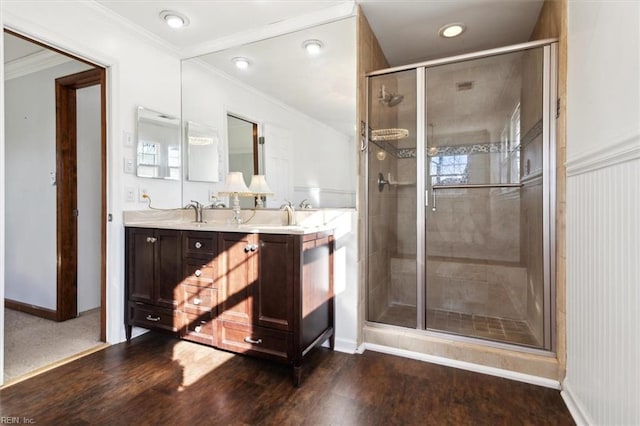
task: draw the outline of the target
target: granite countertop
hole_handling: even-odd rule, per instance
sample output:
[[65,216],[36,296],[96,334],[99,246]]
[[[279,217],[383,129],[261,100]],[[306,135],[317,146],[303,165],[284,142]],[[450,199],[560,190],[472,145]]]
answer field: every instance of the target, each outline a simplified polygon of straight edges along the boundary
[[305,212],[297,217],[297,225],[282,225],[283,219],[282,212],[275,211],[261,211],[255,215],[251,211],[243,212],[244,223],[237,225],[230,222],[230,211],[210,211],[206,214],[202,223],[194,222],[194,211],[178,209],[165,211],[126,211],[124,215],[124,226],[132,227],[208,231],[254,233],[285,234],[293,234],[302,235],[333,230],[336,226],[326,222],[326,217],[312,212]]

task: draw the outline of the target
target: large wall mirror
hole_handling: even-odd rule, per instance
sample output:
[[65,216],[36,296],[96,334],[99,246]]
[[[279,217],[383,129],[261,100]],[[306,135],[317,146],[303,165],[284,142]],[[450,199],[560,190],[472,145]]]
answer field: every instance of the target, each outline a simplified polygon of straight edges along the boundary
[[137,112],[137,161],[136,174],[140,177],[179,180],[181,171],[181,151],[180,118],[168,115],[142,107],[138,107]]
[[[356,186],[356,25],[353,17],[185,60],[182,64],[182,101],[183,123],[196,123],[217,131],[219,161],[207,160],[206,164],[217,167],[219,179],[183,179],[183,204],[191,200],[206,202],[223,189],[224,177],[229,171],[243,171],[245,182],[250,183],[252,173],[264,174],[274,194],[267,198],[266,206],[278,208],[286,200],[299,204],[304,201],[315,207],[354,207]],[[260,140],[259,153],[251,158],[257,162],[252,169],[239,164],[240,151],[248,149],[235,144],[236,120],[250,116],[254,140]],[[320,52],[310,53],[305,46],[311,40],[319,40]],[[245,69],[237,68],[235,58],[246,58],[248,65]],[[190,170],[195,159],[190,154],[185,161],[185,170]]]

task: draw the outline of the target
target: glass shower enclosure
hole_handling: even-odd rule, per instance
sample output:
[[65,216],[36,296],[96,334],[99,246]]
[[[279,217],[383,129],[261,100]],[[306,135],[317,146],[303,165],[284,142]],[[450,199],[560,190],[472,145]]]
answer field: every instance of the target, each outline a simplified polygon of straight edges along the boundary
[[555,166],[554,144],[555,124],[555,43],[531,43],[371,73],[368,77],[367,146],[365,150],[367,168],[367,321],[377,323],[545,350],[553,350]]

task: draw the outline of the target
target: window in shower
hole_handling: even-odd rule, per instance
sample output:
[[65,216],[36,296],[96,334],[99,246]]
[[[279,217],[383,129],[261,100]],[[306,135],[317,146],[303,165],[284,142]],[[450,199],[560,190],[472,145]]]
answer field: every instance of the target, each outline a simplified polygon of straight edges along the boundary
[[463,154],[459,155],[439,155],[431,158],[430,161],[431,179],[432,185],[463,184],[468,182],[468,156]]

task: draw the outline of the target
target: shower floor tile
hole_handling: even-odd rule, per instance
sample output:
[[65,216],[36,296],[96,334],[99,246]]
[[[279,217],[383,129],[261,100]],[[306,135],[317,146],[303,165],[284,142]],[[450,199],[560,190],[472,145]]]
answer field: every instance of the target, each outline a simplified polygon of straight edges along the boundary
[[[429,309],[427,313],[427,326],[429,330],[438,331],[503,342],[531,346],[539,346],[539,344],[525,321],[492,317],[434,309]],[[384,312],[376,322],[411,328],[416,328],[416,307],[404,305],[392,305]]]

